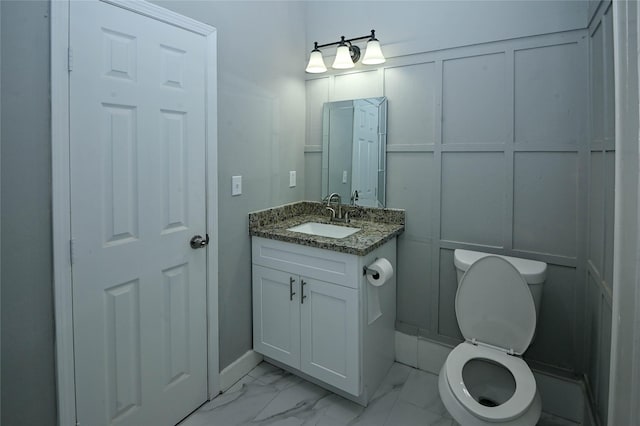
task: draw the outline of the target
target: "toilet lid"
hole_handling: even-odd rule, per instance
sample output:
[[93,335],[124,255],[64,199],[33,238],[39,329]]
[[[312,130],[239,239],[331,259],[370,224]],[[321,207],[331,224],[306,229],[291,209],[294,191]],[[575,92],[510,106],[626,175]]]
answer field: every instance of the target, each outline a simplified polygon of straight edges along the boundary
[[455,307],[459,327],[466,340],[487,345],[520,355],[527,349],[534,335],[536,323],[536,313],[532,294],[527,284],[515,267],[505,260],[496,256],[487,256],[472,264],[462,278],[456,294]]

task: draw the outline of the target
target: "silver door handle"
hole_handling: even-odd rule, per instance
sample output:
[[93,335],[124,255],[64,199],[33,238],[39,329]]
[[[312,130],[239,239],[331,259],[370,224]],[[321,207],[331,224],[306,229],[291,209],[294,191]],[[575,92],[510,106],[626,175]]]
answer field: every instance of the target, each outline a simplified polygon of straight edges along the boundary
[[207,233],[206,235],[206,239],[199,235],[196,235],[190,239],[190,245],[192,249],[196,249],[203,248],[207,246],[209,242],[209,237]]

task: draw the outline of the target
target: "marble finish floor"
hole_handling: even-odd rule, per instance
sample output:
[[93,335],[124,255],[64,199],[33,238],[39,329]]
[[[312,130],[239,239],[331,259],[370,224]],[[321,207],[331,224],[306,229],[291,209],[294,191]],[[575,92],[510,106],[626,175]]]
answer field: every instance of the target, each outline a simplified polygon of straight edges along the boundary
[[[345,399],[283,370],[263,362],[226,392],[203,406],[183,421],[179,426],[230,426],[234,425],[283,426],[311,425],[324,426],[344,426],[348,425],[381,426],[453,426],[458,425],[448,414],[439,397],[436,375],[396,363],[392,367],[370,403],[366,408]],[[577,424],[544,413],[537,426],[577,426]]]

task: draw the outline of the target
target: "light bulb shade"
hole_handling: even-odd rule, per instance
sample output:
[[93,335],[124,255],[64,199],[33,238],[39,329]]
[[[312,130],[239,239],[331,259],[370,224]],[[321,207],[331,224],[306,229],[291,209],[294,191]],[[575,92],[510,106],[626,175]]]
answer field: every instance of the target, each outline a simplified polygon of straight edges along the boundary
[[333,63],[332,68],[337,69],[344,69],[353,68],[354,64],[351,58],[349,47],[343,44],[338,47],[335,59]]
[[368,65],[372,65],[384,63],[386,60],[382,52],[379,41],[376,39],[370,39],[367,44],[365,54],[362,63]]
[[327,71],[323,58],[321,51],[315,48],[311,53],[308,65],[307,64],[306,71],[308,73],[322,73]]

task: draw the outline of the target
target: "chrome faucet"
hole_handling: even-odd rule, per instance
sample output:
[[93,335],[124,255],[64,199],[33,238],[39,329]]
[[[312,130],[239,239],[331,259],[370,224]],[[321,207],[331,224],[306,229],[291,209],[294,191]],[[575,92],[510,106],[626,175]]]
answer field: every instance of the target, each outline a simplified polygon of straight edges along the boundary
[[338,193],[333,192],[329,195],[327,199],[327,208],[333,210],[333,213],[332,218],[336,219],[335,210],[336,209],[332,209],[332,203],[335,198],[337,198],[338,211],[338,215],[337,217],[338,219],[342,218],[341,205],[341,195]]
[[[349,222],[348,215],[348,210],[343,216],[342,212],[341,199],[341,195],[338,193],[331,193],[327,198],[327,208],[331,213],[331,220],[339,221],[344,222]],[[337,216],[336,213],[336,209],[332,205],[335,199],[337,199]]]

